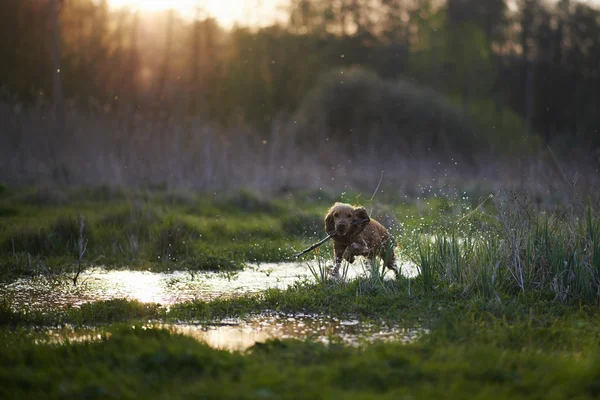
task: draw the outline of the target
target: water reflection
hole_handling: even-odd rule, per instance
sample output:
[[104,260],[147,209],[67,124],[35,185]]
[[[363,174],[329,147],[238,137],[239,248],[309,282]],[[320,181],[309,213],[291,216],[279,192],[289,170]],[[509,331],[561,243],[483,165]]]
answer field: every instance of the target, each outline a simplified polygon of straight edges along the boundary
[[[149,303],[168,305],[191,300],[208,300],[220,297],[231,297],[260,292],[270,288],[284,289],[301,279],[315,280],[306,263],[267,263],[258,265],[252,265],[240,272],[233,274],[210,272],[192,273],[185,271],[176,271],[168,273],[156,273],[145,271],[119,270],[106,270],[102,268],[93,268],[82,273],[77,287],[68,282],[68,277],[50,279],[43,277],[21,279],[0,289],[0,295],[8,295],[14,308],[43,309],[53,309],[62,308],[68,305],[77,306],[87,302],[120,298],[127,298]],[[367,273],[363,264],[357,262],[349,266],[347,277],[353,278]],[[414,265],[407,263],[402,266],[404,275],[415,276]],[[394,279],[390,272],[385,279]]]
[[[270,339],[296,339],[317,341],[325,344],[338,343],[353,346],[359,346],[370,343],[379,342],[400,342],[407,343],[415,340],[428,331],[422,329],[408,329],[382,321],[375,323],[369,323],[351,319],[345,320],[323,315],[291,314],[272,313],[259,315],[243,320],[226,320],[211,324],[148,324],[141,329],[164,328],[174,333],[185,335],[205,343],[214,348],[235,351],[243,351],[253,346],[257,343],[262,343]],[[69,326],[48,331],[46,341],[58,343],[99,340],[103,338],[110,338],[110,333],[101,333],[91,328],[74,329]]]

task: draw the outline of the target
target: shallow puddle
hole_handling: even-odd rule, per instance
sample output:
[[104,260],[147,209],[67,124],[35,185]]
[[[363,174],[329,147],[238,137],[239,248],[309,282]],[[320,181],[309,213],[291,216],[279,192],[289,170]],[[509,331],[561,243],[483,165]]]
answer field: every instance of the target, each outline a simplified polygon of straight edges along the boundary
[[[101,268],[91,268],[82,273],[76,286],[72,284],[67,276],[51,279],[42,277],[22,279],[0,288],[0,296],[7,296],[15,309],[60,309],[69,305],[76,306],[93,301],[127,298],[146,303],[156,303],[166,306],[195,299],[208,300],[220,297],[242,296],[248,294],[260,292],[270,288],[284,289],[295,282],[305,279],[315,281],[307,262],[302,263],[267,263],[249,266],[242,271],[234,273],[199,272],[176,271],[167,273],[157,273],[145,271],[119,270],[108,270]],[[368,273],[367,268],[361,261],[348,266],[346,278],[350,279]],[[416,272],[414,265],[405,262],[402,266],[404,276],[414,276]],[[392,273],[386,273],[386,279],[394,279]],[[311,265],[318,270],[318,266]]]
[[[263,343],[270,339],[293,339],[318,341],[325,344],[336,343],[354,346],[377,342],[401,342],[408,343],[427,333],[425,329],[407,329],[385,323],[368,323],[355,320],[341,320],[333,317],[317,315],[297,314],[272,314],[262,314],[242,320],[224,320],[211,324],[176,324],[168,325],[148,324],[141,329],[156,328],[164,328],[176,333],[188,336],[205,343],[214,348],[235,351],[243,351],[259,343]],[[102,334],[93,328],[75,329],[68,327],[48,331],[46,341],[57,343],[100,340],[104,337],[110,338],[110,333]]]

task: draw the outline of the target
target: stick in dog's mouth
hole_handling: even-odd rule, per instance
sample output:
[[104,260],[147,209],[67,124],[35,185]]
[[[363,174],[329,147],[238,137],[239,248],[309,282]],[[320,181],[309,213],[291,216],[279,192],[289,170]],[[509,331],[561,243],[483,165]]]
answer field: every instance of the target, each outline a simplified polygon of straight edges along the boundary
[[[294,256],[297,258],[311,251],[320,246],[326,242],[333,237],[337,233],[335,229],[334,231],[330,232],[325,238],[316,243],[312,245],[308,248],[299,253],[298,253]],[[363,219],[363,220],[352,222],[351,226],[357,225],[365,222],[368,219]]]

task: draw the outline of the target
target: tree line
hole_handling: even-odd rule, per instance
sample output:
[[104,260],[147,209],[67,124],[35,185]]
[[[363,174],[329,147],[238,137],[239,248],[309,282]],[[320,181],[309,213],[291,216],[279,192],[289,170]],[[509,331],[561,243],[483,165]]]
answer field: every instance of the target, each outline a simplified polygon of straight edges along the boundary
[[526,134],[539,136],[542,142],[587,148],[600,146],[598,110],[600,106],[600,11],[588,4],[571,0],[546,1],[540,0],[338,0],[289,0],[287,22],[260,28],[237,26],[225,30],[199,6],[192,16],[182,16],[172,11],[150,14],[124,9],[111,9],[107,0],[3,0],[0,4],[0,84],[2,101],[26,105],[56,105],[57,89],[67,105],[88,112],[157,118],[198,117],[230,127],[242,124],[264,129],[279,117],[293,117],[324,73],[357,66],[371,71],[384,80],[403,80],[435,91],[467,113],[479,115],[492,130],[500,116],[509,114],[520,120]]

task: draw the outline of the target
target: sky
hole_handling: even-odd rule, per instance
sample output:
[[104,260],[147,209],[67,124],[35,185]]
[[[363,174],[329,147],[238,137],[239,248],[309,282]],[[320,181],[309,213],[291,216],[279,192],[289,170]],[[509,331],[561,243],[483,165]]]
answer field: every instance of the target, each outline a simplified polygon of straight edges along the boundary
[[201,16],[210,16],[216,18],[221,25],[226,27],[230,27],[236,22],[246,25],[260,26],[272,23],[280,13],[277,8],[288,3],[286,0],[107,0],[112,7],[128,7],[142,11],[160,11],[169,9],[173,9],[185,17],[194,18],[198,7],[205,12]]

